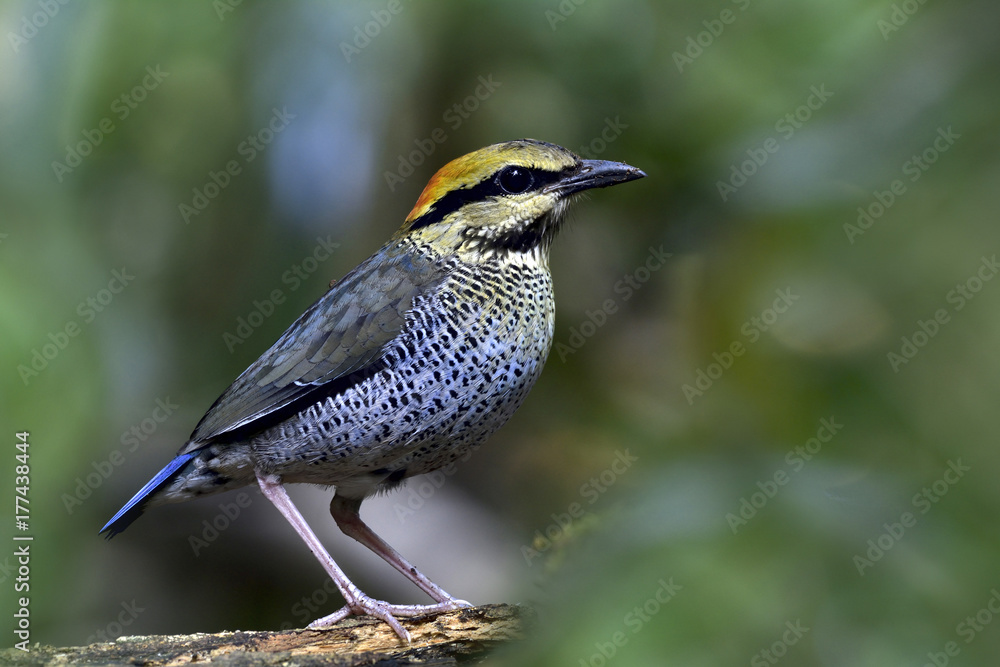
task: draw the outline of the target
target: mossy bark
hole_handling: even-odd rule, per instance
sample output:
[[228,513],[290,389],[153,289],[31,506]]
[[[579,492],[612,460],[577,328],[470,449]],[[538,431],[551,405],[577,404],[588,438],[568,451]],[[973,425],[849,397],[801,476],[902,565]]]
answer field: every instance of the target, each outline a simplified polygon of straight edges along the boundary
[[256,631],[185,635],[123,637],[113,642],[66,648],[35,646],[27,653],[14,649],[0,650],[0,663],[20,666],[105,665],[143,665],[147,667],[171,666],[202,662],[227,665],[251,666],[294,665],[300,666],[331,665],[339,667],[387,665],[442,665],[477,662],[498,646],[521,638],[535,615],[530,608],[513,605],[487,605],[426,617],[402,620],[413,641],[406,646],[385,623],[369,617],[352,617],[328,629],[276,632]]

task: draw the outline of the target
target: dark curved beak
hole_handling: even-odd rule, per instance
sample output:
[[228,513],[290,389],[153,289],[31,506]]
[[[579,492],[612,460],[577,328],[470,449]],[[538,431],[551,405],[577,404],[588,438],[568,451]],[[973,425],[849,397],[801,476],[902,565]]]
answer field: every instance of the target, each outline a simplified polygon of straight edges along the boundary
[[563,196],[594,188],[606,187],[642,178],[647,175],[641,170],[624,163],[600,160],[581,160],[578,166],[564,178],[549,186],[548,190],[557,192]]

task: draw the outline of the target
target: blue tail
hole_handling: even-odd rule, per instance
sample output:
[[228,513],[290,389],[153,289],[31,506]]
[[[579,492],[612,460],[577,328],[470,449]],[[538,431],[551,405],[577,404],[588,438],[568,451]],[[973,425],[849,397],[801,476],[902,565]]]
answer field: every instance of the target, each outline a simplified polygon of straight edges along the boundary
[[190,452],[176,457],[129,500],[123,508],[101,529],[100,534],[107,533],[106,538],[110,539],[127,528],[131,523],[141,515],[150,496],[171,481],[176,472],[198,453]]

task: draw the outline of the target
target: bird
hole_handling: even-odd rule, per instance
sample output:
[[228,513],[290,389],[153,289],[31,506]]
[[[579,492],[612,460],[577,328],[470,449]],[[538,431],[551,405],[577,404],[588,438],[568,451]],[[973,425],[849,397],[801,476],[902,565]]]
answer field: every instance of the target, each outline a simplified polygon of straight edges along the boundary
[[[461,609],[472,605],[448,594],[369,528],[359,514],[365,498],[400,486],[407,478],[438,470],[478,447],[513,415],[539,377],[553,341],[555,309],[548,254],[570,204],[580,193],[646,177],[644,171],[623,163],[583,158],[560,146],[531,138],[492,144],[446,163],[429,181],[403,223],[386,244],[332,286],[220,395],[173,459],[132,497],[100,531],[110,540],[147,509],[256,484],[308,546],[345,599],[345,607],[308,625],[312,628],[326,628],[351,615],[369,615],[382,620],[408,645],[411,637],[399,619]],[[284,485],[297,482],[335,488],[329,511],[341,531],[378,555],[434,600],[434,604],[402,605],[372,598],[360,590],[334,561],[288,495]]]

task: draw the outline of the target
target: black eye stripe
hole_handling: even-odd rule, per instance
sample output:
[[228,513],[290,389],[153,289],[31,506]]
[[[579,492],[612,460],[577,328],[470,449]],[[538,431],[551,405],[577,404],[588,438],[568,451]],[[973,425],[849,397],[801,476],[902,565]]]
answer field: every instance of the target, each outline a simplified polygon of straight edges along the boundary
[[[463,188],[451,191],[437,200],[428,211],[412,222],[409,229],[412,231],[441,221],[448,215],[470,202],[483,201],[491,197],[507,196],[540,189],[562,178],[565,172],[510,165],[502,168],[471,188]],[[515,192],[505,189],[500,182],[511,169],[515,169],[531,177],[530,183],[523,191]],[[523,176],[518,176],[519,182]]]

